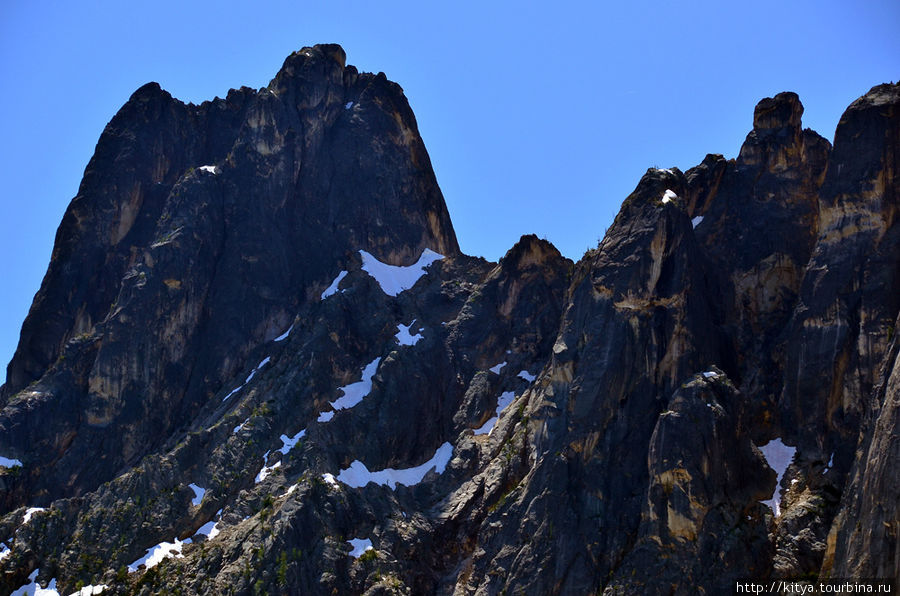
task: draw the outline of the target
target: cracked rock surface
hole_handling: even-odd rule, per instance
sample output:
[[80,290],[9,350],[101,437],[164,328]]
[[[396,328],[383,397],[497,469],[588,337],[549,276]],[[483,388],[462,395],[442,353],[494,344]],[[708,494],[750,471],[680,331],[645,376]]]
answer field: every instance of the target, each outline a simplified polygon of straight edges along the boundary
[[[28,316],[0,398],[0,593],[34,583],[67,594],[89,585],[109,594],[715,594],[742,578],[899,577],[900,368],[895,330],[900,323],[900,183],[900,85],[877,85],[846,109],[832,143],[802,126],[803,105],[793,92],[761,100],[738,158],[710,155],[690,171],[648,169],[597,247],[573,264],[545,240],[525,234],[497,264],[462,253],[404,91],[383,75],[357,72],[337,45],[317,45],[291,54],[267,88],[236,90],[202,105],[183,104],[152,82],[139,89],[108,124],[59,229],[49,268]],[[785,458],[769,458],[769,444],[784,448]]]

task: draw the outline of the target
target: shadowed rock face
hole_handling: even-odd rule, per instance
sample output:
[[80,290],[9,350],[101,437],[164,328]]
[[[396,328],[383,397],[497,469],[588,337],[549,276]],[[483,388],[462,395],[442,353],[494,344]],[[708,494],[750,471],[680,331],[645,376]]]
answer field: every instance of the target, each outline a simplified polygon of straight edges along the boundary
[[892,326],[900,301],[897,294],[898,234],[894,226],[898,204],[898,152],[900,148],[900,127],[897,110],[898,93],[895,86],[880,86],[851,105],[840,120],[828,172],[820,192],[820,222],[815,248],[801,286],[800,303],[794,313],[789,336],[787,376],[782,401],[786,416],[797,424],[801,441],[827,452],[831,439],[855,437],[864,407],[862,400],[870,394],[889,340],[888,328]]
[[[798,302],[785,333],[785,375],[780,404],[786,435],[797,444],[796,481],[786,496],[803,513],[805,534],[791,522],[780,528],[779,542],[785,544],[789,561],[800,560],[800,564],[784,564],[786,573],[816,573],[832,539],[828,538],[844,487],[844,482],[855,458],[864,468],[864,460],[854,456],[858,441],[871,441],[872,428],[860,427],[864,418],[876,416],[872,400],[880,401],[876,387],[884,369],[891,366],[887,350],[898,309],[898,272],[900,265],[900,245],[894,217],[900,200],[897,171],[900,143],[900,94],[896,86],[882,85],[850,105],[839,122],[825,180],[819,192],[819,222],[816,243],[801,284]],[[867,485],[850,490],[859,498],[896,502],[898,494],[870,479]],[[866,454],[877,462],[889,451],[883,443],[880,452]],[[875,559],[888,556],[875,547],[871,552]],[[885,538],[881,547],[896,553]],[[894,577],[900,575],[894,561]]]
[[[553,354],[540,379],[522,398],[527,400],[518,429],[508,439],[512,451],[534,465],[514,483],[502,506],[491,512],[481,526],[469,576],[455,588],[482,586],[494,594],[503,586],[528,593],[583,593],[600,587],[633,544],[648,478],[646,466],[650,435],[671,393],[682,380],[714,361],[719,344],[703,275],[703,258],[679,199],[664,200],[668,191],[682,192],[678,174],[651,170],[628,199],[600,246],[576,266]],[[496,569],[506,570],[506,582],[497,586]]]
[[[828,177],[821,193],[828,224],[820,230],[819,242],[804,285],[807,309],[798,312],[795,336],[803,361],[798,359],[794,384],[786,385],[784,406],[798,413],[813,413],[800,428],[825,453],[832,450],[837,470],[848,470],[848,484],[842,494],[839,515],[828,536],[824,571],[834,577],[864,576],[900,578],[900,509],[900,488],[896,472],[900,457],[897,438],[900,421],[897,339],[898,286],[900,279],[900,233],[896,224],[900,193],[900,90],[897,85],[880,85],[852,104],[842,118],[835,139],[836,170],[853,177],[847,180],[836,173]],[[823,376],[813,395],[803,393],[811,384],[810,375],[817,371]],[[831,366],[806,364],[816,352],[831,360]]]
[[646,501],[642,509],[638,540],[603,593],[695,593],[695,586],[677,579],[685,577],[724,592],[732,590],[736,580],[749,575],[759,577],[768,575],[773,553],[767,530],[767,508],[759,502],[772,494],[776,477],[750,439],[744,422],[740,420],[742,397],[720,370],[712,369],[699,374],[675,392],[666,409],[659,417],[650,440],[648,459],[649,482]]
[[[897,412],[898,234],[896,225],[900,87],[882,84],[848,107],[832,144],[801,126],[802,106],[793,92],[761,100],[737,160],[711,155],[690,171],[648,169],[598,247],[573,264],[546,241],[526,235],[496,264],[461,254],[412,113],[398,85],[346,65],[342,48],[325,44],[293,53],[266,89],[242,89],[198,106],[181,104],[152,83],[138,90],[107,127],[62,224],[47,275],[29,314],[0,399],[0,592],[12,592],[36,576],[41,586],[55,578],[61,594],[104,583],[113,594],[159,593],[175,588],[191,594],[578,594],[717,593],[740,577],[898,576]],[[786,471],[757,448],[775,437],[797,450]],[[138,562],[158,547],[181,549],[154,567]],[[764,503],[778,487],[784,492],[778,517]]]
[[754,113],[754,129],[748,135],[736,160],[727,162],[720,156],[708,156],[701,165],[686,172],[690,212],[695,224],[695,233],[713,264],[712,272],[720,288],[724,308],[723,321],[733,344],[733,357],[723,363],[738,384],[743,394],[754,402],[755,438],[764,441],[778,434],[779,417],[774,413],[783,382],[783,330],[795,307],[805,267],[813,250],[818,222],[818,190],[823,180],[831,148],[829,143],[814,132],[802,129],[800,119],[803,109],[796,94],[783,93],[760,101]]
[[900,559],[898,555],[898,535],[900,531],[900,508],[896,497],[900,492],[896,470],[900,460],[897,433],[900,420],[900,366],[897,355],[898,345],[895,335],[890,346],[867,412],[855,461],[849,475],[849,482],[842,499],[840,511],[829,536],[823,570],[834,577],[864,576],[897,578],[900,574]]

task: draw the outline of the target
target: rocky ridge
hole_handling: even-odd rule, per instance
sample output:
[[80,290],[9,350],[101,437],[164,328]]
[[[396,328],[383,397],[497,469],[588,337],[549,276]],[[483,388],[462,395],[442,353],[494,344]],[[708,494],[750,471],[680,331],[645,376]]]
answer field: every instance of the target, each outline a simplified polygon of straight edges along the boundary
[[[831,143],[801,125],[803,107],[794,93],[760,101],[738,158],[710,155],[690,171],[648,169],[597,247],[573,264],[546,241],[525,235],[497,264],[466,256],[459,248],[414,117],[398,85],[346,65],[341,47],[324,44],[293,53],[267,88],[238,90],[201,106],[183,105],[153,83],[139,89],[107,126],[57,234],[55,250],[0,394],[1,593],[53,580],[61,594],[104,584],[104,593],[581,594],[718,593],[742,577],[898,577],[898,486],[891,471],[898,462],[897,229],[900,85],[878,85],[848,108]],[[763,455],[776,443],[791,454],[783,466]]]

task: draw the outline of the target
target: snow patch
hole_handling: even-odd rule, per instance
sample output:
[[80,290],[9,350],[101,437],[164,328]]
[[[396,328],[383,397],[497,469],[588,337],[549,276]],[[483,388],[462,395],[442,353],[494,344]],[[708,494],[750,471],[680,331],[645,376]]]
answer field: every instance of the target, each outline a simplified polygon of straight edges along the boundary
[[23,525],[28,523],[31,519],[34,514],[40,512],[45,511],[45,508],[37,507],[27,508],[26,510],[23,522],[22,521]]
[[331,404],[334,410],[347,409],[351,408],[358,404],[362,399],[368,395],[371,390],[373,378],[380,362],[380,357],[378,357],[364,367],[361,380],[338,389],[344,394]]
[[664,204],[678,198],[677,194],[668,188],[664,193],[660,201]]
[[285,340],[290,334],[293,328],[293,323],[284,333],[274,339],[273,341],[278,342]]
[[215,175],[216,174],[218,173],[216,166],[212,165],[205,165],[198,168],[200,171],[204,171]]
[[714,371],[706,371],[701,373],[704,378],[716,378],[718,375],[718,373]]
[[283,445],[279,450],[284,456],[293,449],[299,440],[304,437],[306,433],[306,429],[302,429],[292,437],[289,437],[283,433],[280,437]]
[[60,596],[56,586],[56,578],[51,579],[51,580],[46,588],[42,588],[38,585],[37,585],[33,596]]
[[497,405],[495,411],[495,415],[487,421],[480,427],[474,430],[474,434],[477,435],[490,434],[499,418],[500,413],[515,399],[515,395],[513,391],[508,391],[501,394],[498,398]]
[[174,557],[179,558],[183,558],[182,551],[183,546],[192,542],[190,538],[182,541],[175,538],[173,543],[164,541],[154,546],[147,550],[145,555],[128,565],[128,572],[136,572],[142,564],[147,570],[159,564],[163,559]]
[[238,432],[249,422],[250,418],[249,417],[240,424],[234,427],[233,432],[234,435]]
[[40,570],[36,569],[26,578],[30,582],[12,592],[11,596],[60,596],[56,588],[56,580],[52,579],[46,588],[42,588],[37,582],[37,576]]
[[202,501],[206,491],[206,489],[199,486],[193,483],[189,484],[189,488],[191,488],[195,495],[191,502],[192,506],[198,506]]
[[242,384],[231,391],[223,398],[223,402],[227,400],[234,394],[243,388],[244,384]]
[[70,596],[92,596],[101,594],[108,586],[104,584],[99,585],[90,585],[82,587],[79,591],[70,594]]
[[510,391],[502,393],[498,399],[498,403],[496,411],[498,415],[514,400],[515,396],[514,392]]
[[775,439],[760,448],[768,464],[777,474],[775,493],[771,498],[763,502],[772,508],[776,517],[781,514],[780,505],[783,491],[781,487],[781,481],[788,466],[791,462],[796,452],[796,447],[785,446],[780,439]]
[[12,459],[0,456],[0,468],[7,468],[24,467],[21,461],[17,459]]
[[474,430],[474,434],[477,435],[489,434],[492,432],[493,428],[498,420],[498,416],[494,416],[488,420],[480,427]]
[[322,423],[329,422],[333,417],[335,413],[333,410],[320,413],[317,419],[317,422]]
[[339,486],[333,474],[329,473],[323,473],[322,476],[323,480],[328,484],[336,488]]
[[35,569],[28,577],[29,583],[21,587],[13,592],[11,596],[25,596],[28,594],[32,593],[35,587],[36,578],[39,570]]
[[535,375],[531,374],[526,370],[523,370],[519,372],[517,376],[525,380],[530,383],[534,381],[536,377]]
[[321,299],[324,300],[330,296],[334,294],[339,292],[338,285],[348,273],[347,271],[341,271],[333,281],[329,287],[321,294]]
[[439,474],[443,473],[452,456],[453,447],[449,442],[445,442],[437,450],[432,458],[419,466],[405,469],[397,469],[389,468],[371,473],[359,459],[352,462],[349,468],[340,471],[336,479],[351,487],[357,488],[365,486],[369,483],[374,482],[395,489],[397,484],[403,484],[407,486],[413,486],[421,482],[427,473],[433,469]]
[[270,357],[267,356],[260,362],[248,376],[243,384],[245,385],[250,382],[258,371],[270,361]]
[[425,274],[427,268],[434,262],[445,257],[427,248],[422,253],[416,263],[406,267],[389,265],[380,261],[364,250],[360,250],[363,264],[361,268],[376,280],[384,293],[390,296],[396,296],[401,292],[410,288]]
[[704,217],[702,216],[695,216],[691,221],[693,229],[694,228],[696,228],[703,221]]
[[347,541],[352,547],[352,549],[349,555],[354,558],[359,558],[364,553],[369,550],[374,550],[370,539],[363,539],[355,538]]
[[409,331],[412,326],[415,322],[415,319],[408,326],[401,323],[397,326],[398,331],[395,337],[400,345],[410,346],[414,345],[424,337],[419,332],[415,335],[411,335]]
[[201,535],[206,536],[207,540],[211,540],[217,536],[221,532],[217,527],[219,522],[211,520],[199,528],[195,534],[196,535]]
[[488,369],[492,372],[499,375],[500,374],[500,370],[507,365],[507,361],[504,361]]
[[[270,361],[270,357],[267,356],[254,368],[245,380],[244,383],[235,388],[231,391],[223,398],[223,402],[229,399],[234,394],[241,390],[244,386],[252,380],[257,372]],[[281,338],[282,339],[290,332],[290,328]],[[281,339],[276,338],[276,342]],[[236,428],[234,432],[238,432]]]
[[11,551],[11,549],[4,543],[0,543],[0,562],[2,562],[6,557],[10,555]]
[[353,101],[350,101],[345,104],[344,109],[347,110],[351,109],[353,107],[354,103]]
[[258,484],[264,480],[271,472],[280,467],[282,462],[280,460],[271,466],[267,466],[268,457],[270,452],[268,450],[264,455],[265,462],[263,466],[258,473],[255,478],[255,483]]

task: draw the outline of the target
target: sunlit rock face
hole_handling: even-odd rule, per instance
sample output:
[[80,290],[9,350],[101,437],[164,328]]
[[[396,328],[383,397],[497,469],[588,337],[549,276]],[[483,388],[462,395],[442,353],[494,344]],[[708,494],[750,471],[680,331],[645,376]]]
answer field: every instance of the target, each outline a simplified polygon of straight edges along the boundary
[[335,44],[293,52],[267,88],[238,90],[199,106],[182,104],[153,83],[139,89],[108,125],[59,230],[49,270],[26,321],[0,402],[0,593],[35,586],[73,594],[81,585],[102,593],[281,594],[687,594],[728,592],[739,577],[897,577],[898,366],[898,155],[900,151],[900,87],[877,86],[847,109],[832,144],[802,125],[803,105],[793,92],[761,100],[738,158],[709,155],[694,169],[648,169],[597,247],[573,264],[545,240],[525,234],[497,264],[461,253],[412,112],[399,86],[379,74],[358,73]]

